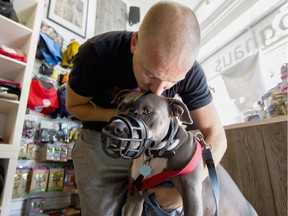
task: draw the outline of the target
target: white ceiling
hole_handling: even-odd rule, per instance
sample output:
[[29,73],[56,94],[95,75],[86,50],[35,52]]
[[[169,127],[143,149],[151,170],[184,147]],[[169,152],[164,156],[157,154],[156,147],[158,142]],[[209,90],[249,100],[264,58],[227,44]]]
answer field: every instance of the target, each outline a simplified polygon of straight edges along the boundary
[[[187,6],[193,10],[196,14],[199,21],[200,25],[207,19],[209,19],[210,15],[214,13],[225,1],[225,0],[172,0],[173,1],[178,2]],[[127,3],[128,6],[133,6],[140,7],[141,18],[142,17],[146,14],[147,10],[154,4],[161,0],[122,0]],[[226,0],[226,1],[226,2],[230,2],[232,0]]]
[[[266,10],[272,9],[276,6],[286,1],[287,0],[171,0],[173,1],[181,3],[187,6],[193,10],[198,18],[201,30],[201,49],[198,56],[199,60],[203,60],[209,55],[214,52],[216,48],[220,48],[227,40],[231,39],[261,18],[261,14],[266,14]],[[127,3],[127,7],[132,6],[140,7],[140,23],[150,6],[161,0],[121,0]],[[127,30],[137,30],[139,26],[136,25]],[[241,17],[241,22],[238,21]]]

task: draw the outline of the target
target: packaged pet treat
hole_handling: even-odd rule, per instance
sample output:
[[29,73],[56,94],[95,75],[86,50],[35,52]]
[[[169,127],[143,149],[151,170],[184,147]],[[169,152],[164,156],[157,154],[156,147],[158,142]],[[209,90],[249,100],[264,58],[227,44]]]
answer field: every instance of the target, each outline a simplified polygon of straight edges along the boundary
[[21,139],[20,146],[20,148],[18,156],[19,159],[26,159],[27,155],[27,142],[23,139]]
[[27,154],[26,159],[36,159],[36,146],[37,148],[36,144],[32,143],[28,143],[27,146]]
[[65,168],[65,172],[64,183],[63,192],[69,192],[73,191],[77,188],[76,185],[74,169],[73,167],[67,167]]
[[34,193],[46,191],[46,189],[48,181],[48,177],[49,171],[47,167],[41,167],[35,166],[37,167],[32,167],[30,173],[29,171],[28,180],[27,186],[28,184],[28,188],[27,192],[30,193]]
[[48,143],[43,145],[39,148],[38,149],[37,160],[41,162],[50,161],[52,161],[54,158],[54,144],[52,144]]
[[25,195],[26,193],[27,177],[28,179],[29,168],[27,167],[17,167],[16,170],[16,172],[14,176],[14,182],[12,196],[14,198],[20,197]]
[[63,162],[67,161],[68,151],[68,144],[66,144],[62,143],[61,147],[60,156],[60,161],[64,161]]
[[67,160],[72,160],[72,155],[71,155],[74,144],[75,143],[68,143],[67,146],[68,146],[67,153]]
[[54,149],[53,160],[56,161],[60,161],[61,147],[61,143],[54,143],[53,146],[54,144]]
[[43,197],[37,197],[33,198],[30,198],[26,200],[25,215],[41,215],[42,212],[43,214],[43,211],[45,200]]
[[49,167],[49,177],[47,191],[62,191],[63,189],[64,170],[64,168],[56,167]]

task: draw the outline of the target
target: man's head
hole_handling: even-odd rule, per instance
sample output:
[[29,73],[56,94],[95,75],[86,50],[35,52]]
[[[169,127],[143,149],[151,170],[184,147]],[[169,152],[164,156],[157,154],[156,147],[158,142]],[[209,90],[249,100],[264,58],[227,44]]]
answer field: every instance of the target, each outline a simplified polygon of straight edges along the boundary
[[150,8],[144,18],[140,26],[139,31],[134,33],[131,42],[131,52],[134,54],[133,59],[133,68],[140,90],[145,91],[150,90],[157,95],[161,95],[163,91],[170,88],[175,84],[185,78],[186,74],[195,62],[199,50],[200,42],[200,28],[197,20],[193,12],[187,7],[176,2],[164,1],[160,1]]

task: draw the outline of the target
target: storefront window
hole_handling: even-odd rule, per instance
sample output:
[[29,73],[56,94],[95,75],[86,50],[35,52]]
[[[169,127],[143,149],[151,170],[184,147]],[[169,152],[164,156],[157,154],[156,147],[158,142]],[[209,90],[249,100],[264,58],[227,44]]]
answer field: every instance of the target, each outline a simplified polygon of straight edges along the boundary
[[[263,95],[283,81],[281,78],[281,68],[283,64],[287,63],[287,54],[288,42],[287,33],[288,25],[287,2],[267,12],[258,16],[262,18],[260,18],[247,29],[247,27],[238,35],[227,41],[225,45],[220,48],[215,52],[200,63],[206,73],[210,89],[214,97],[214,101],[219,112],[224,125],[242,122],[245,121],[245,113],[252,109],[257,109]],[[235,34],[232,30],[231,35]]]

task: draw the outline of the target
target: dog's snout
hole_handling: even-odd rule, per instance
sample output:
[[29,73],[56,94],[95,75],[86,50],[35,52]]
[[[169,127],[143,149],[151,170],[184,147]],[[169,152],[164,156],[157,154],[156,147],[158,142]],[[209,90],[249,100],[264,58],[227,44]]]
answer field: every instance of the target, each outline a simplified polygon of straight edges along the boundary
[[123,121],[117,120],[119,121],[113,121],[108,127],[110,131],[111,132],[115,135],[122,135],[122,136],[128,133],[128,129],[126,125]]
[[114,130],[115,133],[118,134],[122,134],[123,133],[125,128],[121,127],[116,127]]

